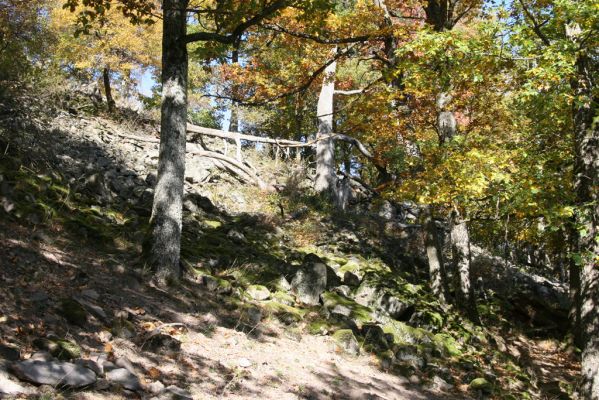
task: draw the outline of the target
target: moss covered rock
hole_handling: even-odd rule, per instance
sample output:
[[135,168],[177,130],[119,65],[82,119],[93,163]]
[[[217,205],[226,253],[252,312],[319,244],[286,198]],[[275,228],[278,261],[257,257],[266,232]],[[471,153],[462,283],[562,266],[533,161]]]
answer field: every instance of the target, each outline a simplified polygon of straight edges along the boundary
[[262,285],[251,285],[246,289],[246,293],[254,300],[262,301],[270,298],[271,294],[269,289]]
[[289,294],[285,292],[279,291],[277,291],[271,295],[271,299],[275,301],[284,305],[290,306],[294,306],[295,301],[294,297]]
[[433,336],[433,342],[438,350],[445,356],[460,356],[462,353],[460,346],[456,340],[451,336],[447,334],[441,333]]
[[410,326],[403,322],[393,320],[389,320],[383,327],[383,331],[392,335],[395,343],[417,344],[431,341],[431,334],[423,329]]
[[492,393],[493,389],[493,384],[486,379],[482,377],[481,377],[473,379],[470,383],[469,386],[470,390],[479,391],[489,394]]
[[52,354],[56,357],[64,360],[80,358],[81,356],[81,347],[74,342],[62,339],[55,340],[57,347]]
[[359,327],[374,320],[372,308],[359,304],[353,300],[340,294],[333,292],[324,292],[321,297],[323,302],[323,307],[328,314],[345,316],[351,319]]
[[210,275],[205,275],[201,278],[203,283],[209,291],[212,291],[221,294],[228,294],[232,292],[232,285],[228,280]]
[[222,227],[222,222],[217,220],[205,220],[204,219],[203,224],[213,229],[217,229],[221,227]]
[[351,329],[341,329],[333,333],[332,337],[338,347],[349,354],[355,355],[359,354],[360,347],[358,342]]
[[70,323],[76,325],[83,326],[87,321],[87,312],[81,304],[75,300],[71,298],[66,298],[61,301],[60,314]]
[[306,311],[301,309],[284,304],[277,301],[270,301],[264,304],[264,308],[270,316],[273,316],[280,321],[287,325],[290,325],[301,321],[303,318]]

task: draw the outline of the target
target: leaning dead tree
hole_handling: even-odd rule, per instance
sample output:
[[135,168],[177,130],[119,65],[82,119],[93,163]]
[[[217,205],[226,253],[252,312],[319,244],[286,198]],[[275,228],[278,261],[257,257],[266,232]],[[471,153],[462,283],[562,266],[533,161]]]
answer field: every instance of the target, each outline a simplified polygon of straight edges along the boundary
[[[305,142],[249,135],[236,132],[225,131],[188,124],[186,129],[191,135],[191,141],[186,143],[186,153],[212,159],[218,167],[231,173],[237,177],[243,182],[255,184],[263,190],[274,190],[272,186],[262,180],[258,175],[253,167],[246,161],[240,160],[226,155],[220,152],[210,150],[203,144],[202,136],[214,137],[231,140],[238,142],[242,140],[257,143],[264,143],[286,149],[294,148],[311,147],[316,146],[319,141],[324,140],[338,140],[350,143],[368,159],[372,159],[372,156],[366,147],[358,140],[348,135],[333,133]],[[155,143],[159,145],[159,139],[146,136],[129,135],[118,132],[114,132],[114,134],[125,139],[141,142]]]
[[234,132],[225,131],[188,124],[186,129],[192,134],[191,141],[196,142],[202,136],[206,136],[234,140],[241,140],[259,143],[265,143],[274,145],[283,148],[288,148],[311,147],[316,145],[319,141],[328,139],[344,141],[353,144],[367,159],[372,159],[372,155],[364,145],[358,140],[348,135],[336,133],[331,133],[310,141],[304,142],[290,140],[265,137],[250,135]]

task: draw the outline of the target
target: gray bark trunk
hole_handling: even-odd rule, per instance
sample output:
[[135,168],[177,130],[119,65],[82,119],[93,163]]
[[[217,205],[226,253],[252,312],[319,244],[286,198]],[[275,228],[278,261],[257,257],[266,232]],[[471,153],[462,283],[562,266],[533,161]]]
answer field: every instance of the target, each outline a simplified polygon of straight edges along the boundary
[[[233,100],[231,107],[231,114],[230,118],[229,131],[233,132],[237,132],[239,129],[239,119],[238,106],[237,101]],[[235,139],[236,149],[236,158],[239,162],[242,160],[241,147],[241,140],[238,138]],[[231,62],[234,64],[238,63],[239,59],[239,52],[238,48],[240,43],[237,43],[235,48],[232,53]],[[235,95],[235,87],[233,91]]]
[[451,230],[450,234],[451,238],[454,267],[455,277],[456,300],[459,307],[466,312],[467,316],[473,321],[478,322],[478,315],[474,295],[474,289],[472,285],[470,273],[471,258],[469,234],[466,223],[457,212],[452,213]]
[[154,196],[152,214],[150,222],[150,247],[148,257],[149,266],[153,270],[156,283],[163,285],[180,277],[180,249],[182,222],[182,206],[184,191],[185,156],[186,138],[188,60],[185,40],[187,0],[164,0],[162,59],[162,93],[161,126],[158,173]]
[[443,92],[438,95],[436,100],[437,112],[437,127],[439,142],[442,146],[446,141],[450,141],[457,133],[457,125],[455,116],[452,111],[448,110],[448,106],[452,98],[451,94]]
[[425,242],[426,250],[429,266],[430,282],[432,291],[441,304],[447,304],[446,289],[446,276],[442,251],[442,246],[440,242],[436,225],[433,216],[432,207],[429,206],[425,211],[425,227],[426,233]]
[[579,228],[577,241],[578,253],[581,259],[580,282],[580,315],[584,347],[582,355],[582,384],[581,393],[583,399],[599,399],[599,238],[599,127],[595,121],[599,99],[593,96],[593,82],[592,77],[596,67],[590,57],[582,53],[578,58],[576,65],[577,69],[577,77],[572,83],[577,101],[574,112],[575,167],[574,186],[578,210],[577,215],[577,224]]
[[112,95],[110,79],[110,68],[106,66],[103,70],[103,81],[105,93],[108,109],[109,112],[113,112],[115,108],[115,102]]
[[[318,193],[333,195],[336,189],[337,179],[335,169],[334,148],[334,140],[330,138],[317,141],[316,150],[316,174],[314,188]],[[325,68],[323,81],[317,107],[318,125],[317,139],[323,137],[323,135],[330,135],[333,131],[333,107],[336,66],[336,61]]]

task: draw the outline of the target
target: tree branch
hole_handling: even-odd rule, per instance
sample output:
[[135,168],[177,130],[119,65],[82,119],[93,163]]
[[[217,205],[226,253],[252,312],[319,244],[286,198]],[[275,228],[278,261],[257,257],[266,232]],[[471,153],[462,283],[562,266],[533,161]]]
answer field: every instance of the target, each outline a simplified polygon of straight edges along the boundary
[[306,39],[322,44],[344,44],[362,42],[377,40],[384,40],[391,35],[362,35],[354,37],[328,39],[302,32],[291,31],[277,24],[260,24],[264,28],[276,32],[283,33],[294,37]]
[[551,44],[550,40],[548,39],[542,31],[540,26],[532,14],[527,8],[523,0],[519,0],[520,3],[527,18],[531,21],[533,30],[541,40],[546,46],[550,46]]
[[237,38],[243,34],[246,30],[252,26],[260,23],[264,19],[281,9],[285,7],[289,4],[289,0],[275,0],[273,3],[263,8],[261,12],[239,24],[228,34],[225,35],[213,32],[199,32],[191,33],[185,36],[185,42],[188,43],[199,41],[214,41],[225,44],[233,44]]

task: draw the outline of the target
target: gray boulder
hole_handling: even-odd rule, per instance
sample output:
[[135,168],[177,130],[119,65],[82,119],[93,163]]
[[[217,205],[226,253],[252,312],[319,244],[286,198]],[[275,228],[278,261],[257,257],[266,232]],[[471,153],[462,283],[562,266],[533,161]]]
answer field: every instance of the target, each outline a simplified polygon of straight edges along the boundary
[[20,379],[40,385],[44,385],[59,386],[71,388],[79,388],[89,386],[96,382],[96,374],[91,370],[82,366],[67,362],[42,361],[38,360],[27,360],[13,364],[13,373]]
[[117,368],[106,373],[106,378],[110,381],[119,385],[126,389],[134,391],[138,391],[143,389],[142,385],[138,377],[134,374],[129,371],[125,368]]
[[305,256],[304,263],[296,273],[291,283],[292,289],[299,301],[308,305],[318,305],[319,303],[320,295],[327,289],[327,266],[321,259],[314,255],[309,255]]
[[159,395],[150,399],[151,400],[193,400],[191,393],[185,390],[173,385],[171,385],[163,390]]
[[360,304],[371,307],[377,311],[382,312],[388,315],[393,319],[402,320],[408,319],[413,311],[413,306],[393,295],[390,289],[386,288],[374,280],[371,274],[367,274],[363,279],[355,294],[355,301]]
[[247,293],[252,299],[260,301],[267,300],[271,295],[269,289],[262,285],[250,285],[247,289]]
[[346,271],[343,278],[343,283],[348,286],[352,287],[356,287],[360,285],[360,278],[356,275],[350,271]]

